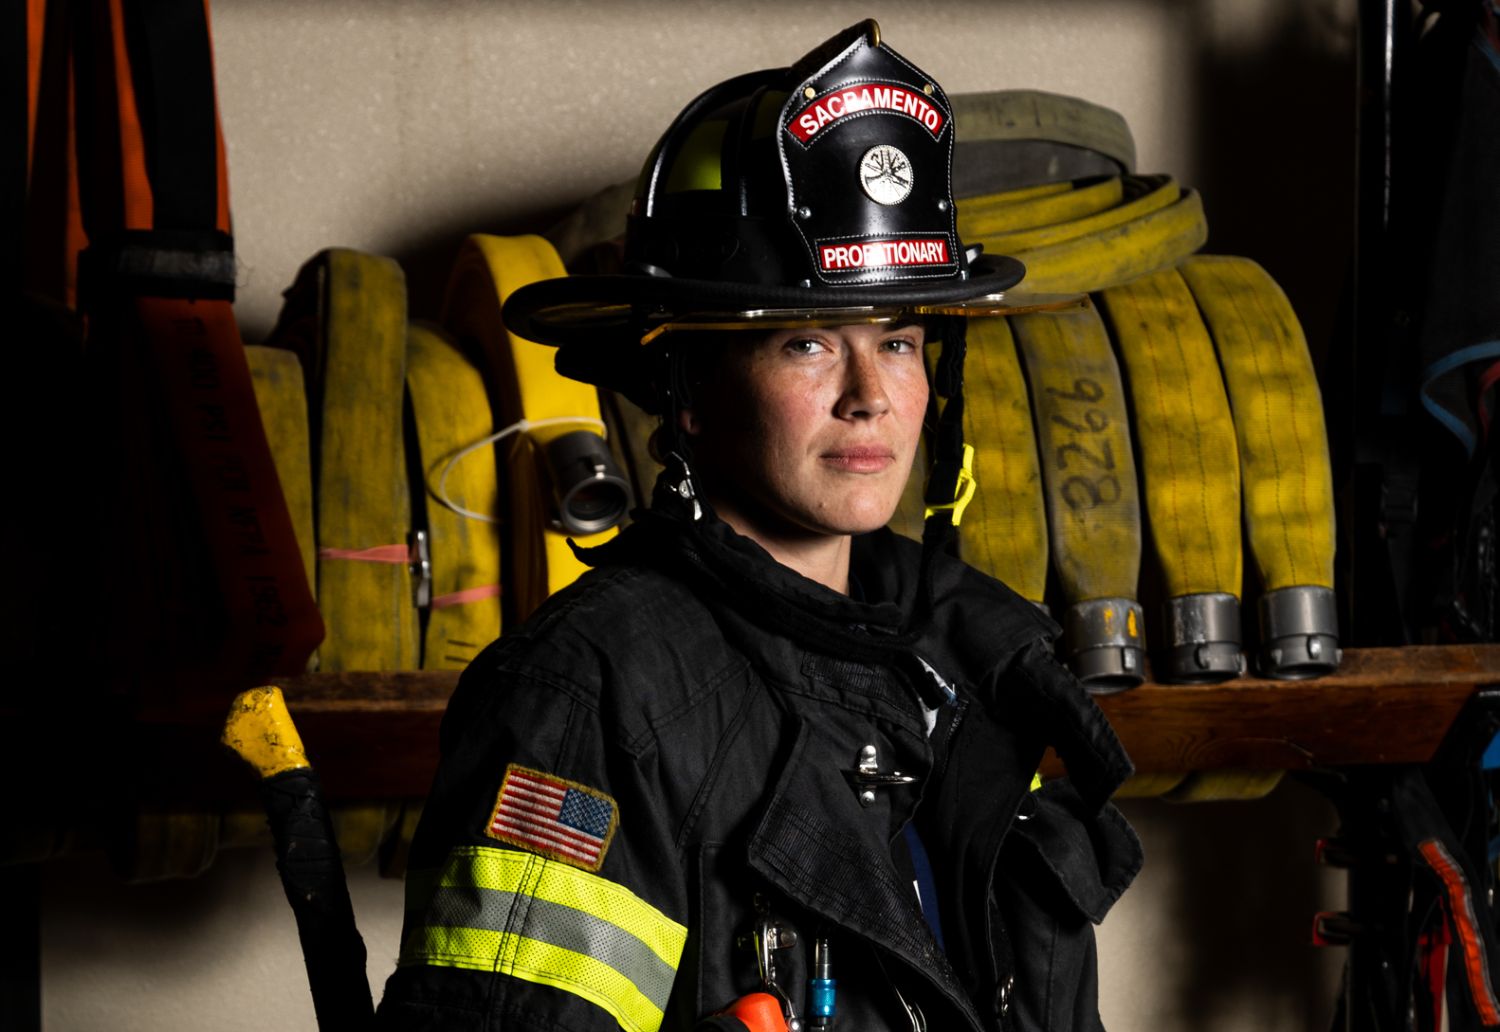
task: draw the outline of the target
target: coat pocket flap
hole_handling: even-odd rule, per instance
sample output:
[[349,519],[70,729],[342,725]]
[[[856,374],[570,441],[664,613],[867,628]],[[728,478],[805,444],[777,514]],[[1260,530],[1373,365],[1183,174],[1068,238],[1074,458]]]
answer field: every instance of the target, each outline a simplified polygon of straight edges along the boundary
[[1066,777],[1043,785],[1023,805],[1005,847],[1002,865],[1009,873],[1020,874],[1022,869],[1039,871],[1047,884],[1040,889],[1054,888],[1071,907],[1094,924],[1098,925],[1141,868],[1144,858],[1139,838],[1120,812],[1110,803],[1093,814]]

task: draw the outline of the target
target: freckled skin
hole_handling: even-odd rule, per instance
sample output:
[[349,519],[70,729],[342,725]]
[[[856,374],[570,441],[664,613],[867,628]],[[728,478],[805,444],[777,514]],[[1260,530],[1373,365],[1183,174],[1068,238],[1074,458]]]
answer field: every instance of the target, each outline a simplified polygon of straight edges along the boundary
[[927,405],[928,387],[922,352],[923,330],[918,326],[850,326],[779,331],[747,340],[732,337],[722,361],[682,418],[682,427],[692,438],[696,467],[712,505],[726,522],[770,551],[777,560],[839,591],[846,590],[849,536],[885,526],[896,509],[912,466]]

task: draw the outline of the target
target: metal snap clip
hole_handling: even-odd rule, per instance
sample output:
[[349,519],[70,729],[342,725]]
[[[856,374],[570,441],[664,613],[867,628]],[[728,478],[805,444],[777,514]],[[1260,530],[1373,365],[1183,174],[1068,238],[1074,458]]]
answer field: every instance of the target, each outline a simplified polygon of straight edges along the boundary
[[868,807],[876,802],[876,789],[895,787],[911,784],[917,781],[917,777],[904,774],[898,770],[880,771],[878,763],[878,753],[875,745],[867,744],[860,749],[855,769],[842,772],[856,792],[861,806]]

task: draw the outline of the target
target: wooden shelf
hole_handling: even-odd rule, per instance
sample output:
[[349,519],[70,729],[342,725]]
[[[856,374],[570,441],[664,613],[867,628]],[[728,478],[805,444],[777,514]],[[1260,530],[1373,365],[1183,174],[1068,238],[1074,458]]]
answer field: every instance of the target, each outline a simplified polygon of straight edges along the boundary
[[[1467,700],[1483,687],[1500,687],[1500,645],[1346,649],[1339,671],[1320,679],[1288,682],[1246,677],[1214,685],[1144,684],[1130,691],[1098,699],[1142,775],[1226,769],[1289,770],[1352,765],[1421,763],[1432,759]],[[1060,771],[1055,759],[1044,767],[1044,774]]]
[[[1432,758],[1467,701],[1483,687],[1500,687],[1500,644],[1346,650],[1340,671],[1319,680],[1291,682],[1244,678],[1215,685],[1149,684],[1099,700],[1142,774],[1238,769],[1271,771],[1365,764],[1426,762]],[[376,672],[305,675],[283,681],[282,688],[331,799],[421,798],[428,790],[436,764],[438,729],[447,700],[457,681],[457,672]],[[137,797],[171,806],[223,805],[252,799],[250,774],[218,744],[220,714],[139,713],[127,736]],[[1043,773],[1059,773],[1060,765],[1050,756]]]

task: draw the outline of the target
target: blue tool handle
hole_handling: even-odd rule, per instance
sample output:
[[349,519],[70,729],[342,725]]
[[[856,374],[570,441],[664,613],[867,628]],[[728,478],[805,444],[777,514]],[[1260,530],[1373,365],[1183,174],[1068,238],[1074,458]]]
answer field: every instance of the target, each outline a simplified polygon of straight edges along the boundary
[[836,1003],[836,980],[829,978],[815,978],[810,980],[810,992],[809,1015],[816,1024],[826,1025],[835,1015]]

